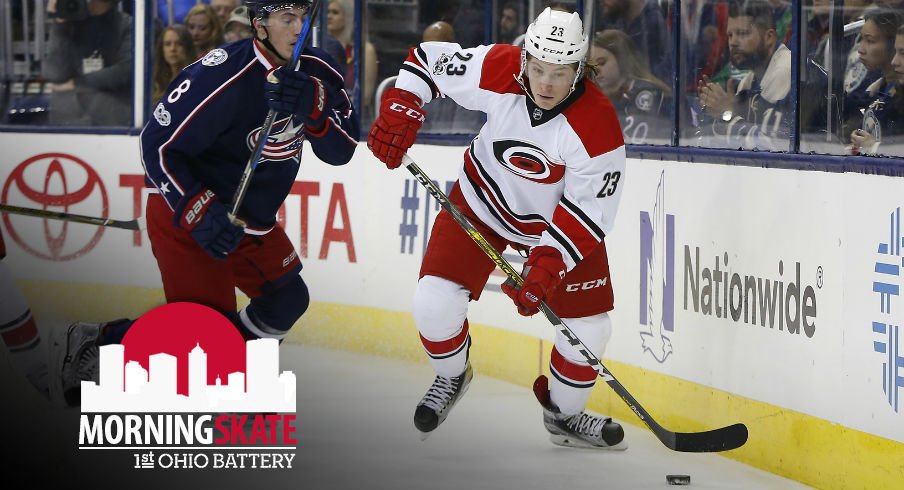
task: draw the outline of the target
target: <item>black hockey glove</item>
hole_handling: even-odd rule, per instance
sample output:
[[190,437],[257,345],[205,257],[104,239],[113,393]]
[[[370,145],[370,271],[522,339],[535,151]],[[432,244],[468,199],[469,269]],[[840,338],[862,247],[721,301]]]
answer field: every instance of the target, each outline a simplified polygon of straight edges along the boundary
[[203,189],[195,195],[183,198],[177,206],[175,216],[177,226],[190,232],[191,236],[205,252],[215,259],[222,260],[237,247],[244,236],[244,231],[243,227],[235,225],[229,219],[227,207],[220,202],[215,194],[208,189]]
[[269,107],[278,113],[285,114],[293,114],[299,117],[310,130],[316,131],[322,128],[331,110],[342,103],[341,94],[328,84],[316,77],[310,76],[304,72],[281,67],[275,70],[268,76],[265,88],[265,95]]

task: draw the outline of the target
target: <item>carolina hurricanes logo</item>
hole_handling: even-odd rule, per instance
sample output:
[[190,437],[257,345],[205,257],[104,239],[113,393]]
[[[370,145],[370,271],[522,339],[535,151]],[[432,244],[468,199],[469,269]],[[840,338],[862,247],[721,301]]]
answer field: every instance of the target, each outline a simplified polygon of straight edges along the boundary
[[540,148],[527,142],[515,140],[498,140],[493,142],[493,152],[496,159],[504,168],[519,176],[538,183],[545,184],[557,183],[562,179],[565,169],[565,165],[559,162],[555,162]]
[[[262,158],[272,161],[280,161],[295,158],[301,149],[303,140],[302,133],[303,124],[294,122],[291,116],[274,122],[269,135],[262,151]],[[260,136],[261,130],[261,126],[252,131],[247,138],[247,142],[249,150],[253,150]]]

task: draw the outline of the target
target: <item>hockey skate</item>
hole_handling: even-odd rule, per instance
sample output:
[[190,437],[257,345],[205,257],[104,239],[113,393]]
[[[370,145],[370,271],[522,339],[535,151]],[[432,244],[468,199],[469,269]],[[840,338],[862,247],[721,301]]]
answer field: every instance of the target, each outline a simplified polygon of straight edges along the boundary
[[542,375],[534,381],[534,392],[543,409],[543,418],[545,427],[550,434],[550,441],[559,446],[613,450],[627,450],[627,445],[624,441],[624,432],[621,426],[608,417],[599,417],[583,412],[571,415],[562,414],[551,400],[548,385],[548,379]]
[[62,405],[71,407],[80,405],[81,381],[98,381],[99,355],[97,342],[100,335],[100,328],[106,324],[77,322],[64,329],[56,329],[50,339],[49,359],[51,400]]
[[422,441],[445,420],[452,408],[467,390],[474,373],[468,362],[462,375],[450,378],[437,376],[425,395],[417,406],[414,416],[415,427],[421,432]]

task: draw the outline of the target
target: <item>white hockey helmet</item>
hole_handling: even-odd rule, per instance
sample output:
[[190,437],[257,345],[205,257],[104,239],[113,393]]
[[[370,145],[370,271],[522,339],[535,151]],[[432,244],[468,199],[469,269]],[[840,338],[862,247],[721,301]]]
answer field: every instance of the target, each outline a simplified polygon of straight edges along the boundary
[[583,23],[578,14],[555,10],[548,7],[528,26],[524,39],[524,47],[521,52],[521,67],[519,75],[514,78],[533,100],[532,92],[526,87],[524,79],[527,68],[527,54],[543,62],[564,65],[577,64],[575,75],[569,94],[574,91],[584,71],[589,44],[589,37],[584,34]]
[[530,55],[542,61],[557,64],[563,64],[580,63],[584,61],[588,50],[589,38],[584,34],[583,23],[578,14],[555,10],[548,7],[528,26],[524,40],[525,48]]

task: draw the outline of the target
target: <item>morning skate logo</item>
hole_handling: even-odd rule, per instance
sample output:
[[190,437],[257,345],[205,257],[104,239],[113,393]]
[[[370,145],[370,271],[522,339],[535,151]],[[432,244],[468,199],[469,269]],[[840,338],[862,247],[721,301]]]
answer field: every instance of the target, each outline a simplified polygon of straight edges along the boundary
[[279,372],[279,342],[275,339],[261,339],[245,342],[230,321],[212,309],[192,303],[174,303],[159,307],[142,316],[127,332],[122,343],[99,347],[99,382],[82,381],[79,449],[124,449],[132,451],[135,468],[181,469],[228,468],[291,468],[295,455],[295,408],[296,382],[294,374],[288,371]]
[[[302,134],[303,124],[299,123],[295,124],[293,115],[274,122],[266,142],[262,150],[262,158],[273,161],[279,161],[297,158],[302,146],[303,141]],[[262,126],[248,134],[246,142],[249,150],[253,151],[260,137]]]
[[[60,153],[45,153],[29,158],[14,168],[3,187],[0,202],[59,212],[65,212],[106,217],[108,213],[108,199],[106,190],[100,177],[91,166],[81,159],[72,155]],[[31,255],[53,261],[68,261],[78,258],[94,249],[106,228],[98,225],[90,236],[79,235],[72,238],[69,233],[69,222],[54,220],[37,220],[33,217],[15,219],[4,213],[3,220],[11,239]],[[44,244],[39,244],[42,234]]]
[[881,374],[875,378],[881,381],[881,387],[888,404],[896,413],[901,411],[900,397],[904,383],[904,354],[901,343],[901,311],[894,309],[903,307],[900,296],[902,282],[901,269],[904,258],[902,247],[901,208],[899,207],[889,214],[886,229],[882,230],[885,236],[878,241],[873,268],[872,292],[878,296],[878,301],[874,303],[877,307],[870,325],[874,337],[872,347],[876,355],[877,365],[881,365]]
[[666,213],[664,208],[665,188],[664,172],[661,172],[652,212],[640,211],[640,313],[641,337],[643,352],[648,352],[658,363],[663,363],[672,352],[671,333],[674,332],[675,322],[674,260],[675,256],[675,216]]

